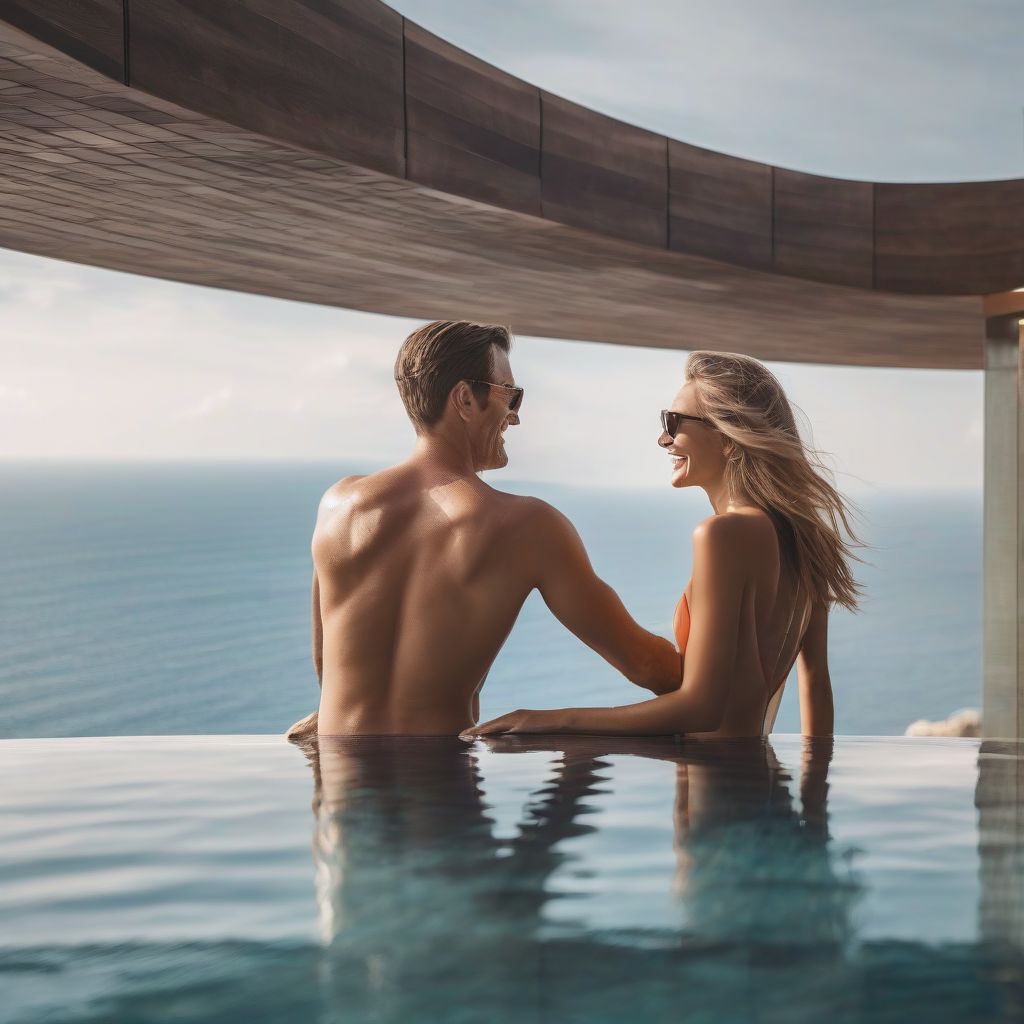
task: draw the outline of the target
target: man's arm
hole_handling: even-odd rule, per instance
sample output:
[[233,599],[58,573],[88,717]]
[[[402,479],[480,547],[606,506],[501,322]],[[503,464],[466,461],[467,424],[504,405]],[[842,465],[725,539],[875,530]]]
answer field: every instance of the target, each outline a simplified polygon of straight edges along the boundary
[[[323,629],[320,605],[319,583],[315,567],[313,571],[311,590],[311,650],[313,663],[319,685],[322,689],[323,663]],[[317,732],[318,726],[318,712],[314,710],[311,714],[293,724],[286,732],[286,739],[299,739]]]
[[816,605],[813,609],[797,660],[800,701],[801,729],[804,736],[832,736],[834,728],[834,711],[832,690],[827,657],[828,609],[826,605]]
[[561,623],[631,681],[656,693],[666,693],[678,688],[683,677],[680,654],[669,641],[642,628],[630,615],[613,589],[596,575],[579,535],[567,518],[546,503],[535,500],[531,509],[529,545],[535,556],[534,572],[537,586],[548,607]]
[[681,686],[641,703],[609,708],[571,708],[546,711],[517,711],[463,732],[464,739],[512,732],[568,732],[610,734],[669,734],[710,732],[719,728],[729,700],[728,684],[735,668],[736,644],[745,577],[742,523],[719,515],[699,525],[694,532],[693,588],[695,611],[687,649]]
[[312,658],[318,683],[322,689],[323,665],[323,628],[320,604],[320,596],[318,576],[314,567],[312,579],[311,596],[311,634]]

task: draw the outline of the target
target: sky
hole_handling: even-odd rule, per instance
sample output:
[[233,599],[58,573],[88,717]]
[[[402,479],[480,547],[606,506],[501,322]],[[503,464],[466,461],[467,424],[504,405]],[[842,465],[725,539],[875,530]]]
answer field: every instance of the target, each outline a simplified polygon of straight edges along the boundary
[[[962,180],[1024,176],[1024,62],[1018,61],[1020,1],[780,2],[621,0],[404,0],[395,5],[409,18],[517,75],[613,115],[700,145],[817,173],[882,180]],[[394,356],[412,321],[175,284],[0,251],[0,458],[225,459],[322,459],[384,463],[404,457],[413,439],[391,379]],[[527,390],[521,425],[509,436],[510,478],[655,487],[667,482],[667,460],[656,448],[657,416],[682,382],[685,353],[521,337],[513,352],[513,372]],[[814,444],[830,453],[841,484],[853,493],[877,488],[978,489],[982,472],[982,381],[980,373],[771,364],[803,413]]]
[[[165,282],[0,251],[0,308],[3,312],[3,343],[0,347],[0,458],[262,458],[395,461],[407,454],[414,437],[393,383],[393,362],[400,343],[417,322]],[[527,389],[519,425],[509,431],[510,475],[520,479],[658,487],[667,481],[668,461],[657,448],[658,414],[682,383],[686,353],[518,337],[511,357],[515,377]],[[981,373],[828,367],[776,363],[770,364],[805,415],[815,444],[833,454],[835,467],[850,487],[978,488],[981,480]]]

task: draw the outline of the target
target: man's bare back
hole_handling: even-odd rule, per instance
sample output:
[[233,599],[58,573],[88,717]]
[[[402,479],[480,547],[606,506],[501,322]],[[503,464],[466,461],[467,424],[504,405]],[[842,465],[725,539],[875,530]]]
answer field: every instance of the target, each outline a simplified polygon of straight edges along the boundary
[[323,672],[320,733],[404,733],[455,734],[476,720],[478,689],[535,582],[526,545],[530,514],[529,500],[498,492],[475,477],[461,477],[421,465],[407,464],[366,477],[347,478],[330,490],[322,503],[312,544],[323,630]]
[[[296,724],[288,734],[457,734],[479,719],[479,690],[529,593],[536,587],[560,621],[631,680],[659,694],[679,686],[682,672],[675,646],[638,626],[615,593],[595,575],[576,531],[562,515],[541,500],[499,492],[479,479],[478,472],[507,465],[503,434],[517,423],[521,391],[515,386],[506,347],[488,342],[485,361],[475,370],[450,372],[431,393],[427,369],[414,369],[407,378],[398,372],[427,340],[428,350],[415,365],[437,366],[439,340],[455,347],[468,334],[503,330],[458,322],[442,322],[422,328],[407,339],[396,367],[396,380],[416,380],[402,395],[419,434],[414,451],[404,463],[368,476],[344,478],[323,496],[313,537],[313,654],[322,688],[319,714]],[[423,395],[433,396],[435,409],[421,410]]]

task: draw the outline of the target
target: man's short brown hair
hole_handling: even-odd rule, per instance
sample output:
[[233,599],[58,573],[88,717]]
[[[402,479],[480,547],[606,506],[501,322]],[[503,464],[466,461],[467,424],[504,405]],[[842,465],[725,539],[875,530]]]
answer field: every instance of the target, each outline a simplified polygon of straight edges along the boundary
[[[435,425],[443,416],[445,405],[452,390],[460,381],[488,381],[493,370],[493,345],[506,352],[510,351],[512,338],[508,327],[463,321],[435,321],[418,328],[407,337],[398,354],[395,365],[395,379],[406,410],[417,431]],[[470,384],[477,398],[486,405],[488,389],[478,384]]]

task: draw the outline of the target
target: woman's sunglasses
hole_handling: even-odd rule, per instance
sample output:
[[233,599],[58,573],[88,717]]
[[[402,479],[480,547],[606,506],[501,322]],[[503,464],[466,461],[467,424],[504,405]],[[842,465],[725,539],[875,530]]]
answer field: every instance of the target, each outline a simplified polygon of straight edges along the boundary
[[483,380],[465,379],[467,383],[474,383],[502,388],[512,393],[508,406],[508,412],[517,413],[521,406],[524,395],[524,389],[520,387],[505,385]]
[[674,437],[680,432],[682,423],[687,420],[705,423],[709,422],[706,418],[677,412],[670,410],[661,410],[661,424],[664,432]]

